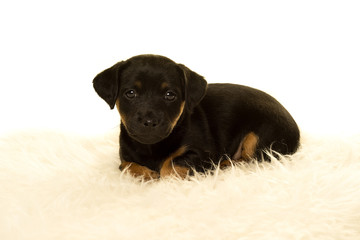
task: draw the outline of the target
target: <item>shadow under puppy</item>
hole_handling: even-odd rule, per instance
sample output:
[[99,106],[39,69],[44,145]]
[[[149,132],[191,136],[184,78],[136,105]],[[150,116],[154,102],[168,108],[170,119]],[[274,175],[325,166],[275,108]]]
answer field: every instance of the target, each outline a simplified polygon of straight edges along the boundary
[[285,108],[275,99],[269,95],[259,90],[244,86],[232,84],[208,84],[203,77],[188,68],[165,57],[156,55],[140,55],[118,63],[98,74],[93,81],[93,85],[97,94],[108,103],[111,109],[116,105],[121,117],[120,148],[121,170],[129,171],[133,176],[142,176],[147,179],[174,175],[183,178],[194,170],[202,172],[214,167],[214,162],[226,167],[231,162],[222,156],[228,156],[234,161],[247,161],[253,158],[261,158],[263,150],[270,149],[282,154],[293,154],[298,147],[300,134],[297,124]]

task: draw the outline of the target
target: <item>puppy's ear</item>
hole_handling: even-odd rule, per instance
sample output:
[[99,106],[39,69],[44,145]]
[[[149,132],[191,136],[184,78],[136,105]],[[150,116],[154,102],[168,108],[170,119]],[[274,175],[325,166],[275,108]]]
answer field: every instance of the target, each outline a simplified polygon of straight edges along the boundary
[[205,95],[206,94],[207,84],[206,80],[201,76],[195,72],[191,70],[185,66],[181,64],[178,64],[179,66],[182,70],[184,74],[185,82],[185,96],[187,109],[190,111],[197,105],[198,105]]
[[100,73],[94,78],[93,82],[93,86],[95,90],[100,97],[107,102],[111,109],[113,109],[115,105],[119,90],[120,86],[120,72],[123,67],[124,67],[125,63],[126,62],[122,61],[107,69]]

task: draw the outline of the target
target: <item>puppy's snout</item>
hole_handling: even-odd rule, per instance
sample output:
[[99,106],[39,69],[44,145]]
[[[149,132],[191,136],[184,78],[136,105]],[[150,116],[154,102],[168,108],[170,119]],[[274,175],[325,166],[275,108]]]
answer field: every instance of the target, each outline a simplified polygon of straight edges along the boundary
[[160,122],[159,118],[155,116],[152,112],[149,112],[144,115],[140,114],[139,114],[137,119],[139,124],[145,127],[149,128],[153,128],[158,126]]
[[144,124],[145,127],[156,127],[158,124],[158,120],[156,119],[146,119],[143,124]]

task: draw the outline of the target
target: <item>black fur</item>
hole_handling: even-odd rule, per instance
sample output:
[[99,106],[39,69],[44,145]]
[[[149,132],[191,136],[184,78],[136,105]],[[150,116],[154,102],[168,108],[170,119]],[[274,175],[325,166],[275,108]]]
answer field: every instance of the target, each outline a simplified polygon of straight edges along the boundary
[[[117,102],[121,117],[120,152],[120,160],[137,163],[159,173],[164,160],[181,147],[186,146],[186,152],[174,159],[174,164],[191,167],[199,171],[211,168],[213,162],[217,163],[222,155],[233,156],[237,150],[242,139],[250,132],[255,133],[259,139],[254,157],[259,157],[263,151],[270,148],[282,154],[292,154],[298,149],[300,133],[297,125],[286,109],[275,99],[269,95],[259,90],[244,86],[231,84],[207,84],[203,77],[184,66],[164,57],[155,55],[140,55],[118,63],[96,76],[93,82],[96,91],[113,109]],[[175,99],[171,99],[175,93]]]

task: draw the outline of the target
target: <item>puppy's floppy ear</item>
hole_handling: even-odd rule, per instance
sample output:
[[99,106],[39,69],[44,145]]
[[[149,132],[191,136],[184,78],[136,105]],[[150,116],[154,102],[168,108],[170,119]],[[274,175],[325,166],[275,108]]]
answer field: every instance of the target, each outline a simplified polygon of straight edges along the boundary
[[187,109],[190,111],[198,104],[199,104],[205,95],[206,94],[207,84],[206,80],[201,76],[195,72],[191,70],[185,66],[181,64],[178,64],[179,66],[182,70],[184,74],[185,82],[185,96]]
[[124,68],[125,63],[126,62],[122,61],[107,69],[100,73],[94,78],[93,82],[93,86],[95,90],[100,97],[107,102],[111,109],[113,109],[115,105],[119,90],[120,84],[120,72],[122,68]]

